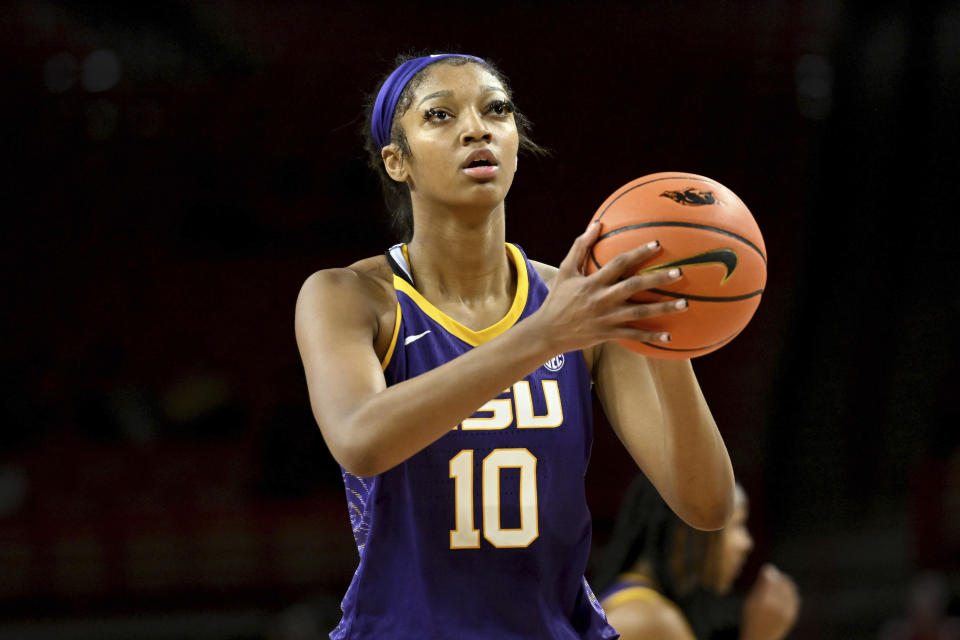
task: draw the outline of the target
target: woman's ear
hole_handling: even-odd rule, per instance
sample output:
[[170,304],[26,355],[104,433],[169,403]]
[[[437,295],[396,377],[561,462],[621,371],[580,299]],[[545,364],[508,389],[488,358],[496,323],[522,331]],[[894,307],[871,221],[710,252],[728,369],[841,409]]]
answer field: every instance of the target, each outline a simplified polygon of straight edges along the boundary
[[402,151],[398,144],[390,144],[382,148],[381,155],[387,173],[395,182],[406,182],[408,174]]

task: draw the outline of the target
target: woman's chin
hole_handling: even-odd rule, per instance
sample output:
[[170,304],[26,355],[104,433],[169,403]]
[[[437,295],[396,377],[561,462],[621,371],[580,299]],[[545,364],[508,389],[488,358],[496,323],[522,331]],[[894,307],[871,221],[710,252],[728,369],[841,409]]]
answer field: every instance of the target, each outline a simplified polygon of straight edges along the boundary
[[488,184],[476,185],[480,188],[472,188],[460,198],[453,203],[454,208],[458,208],[468,210],[478,210],[491,211],[502,205],[507,194],[507,190],[503,189],[502,186]]

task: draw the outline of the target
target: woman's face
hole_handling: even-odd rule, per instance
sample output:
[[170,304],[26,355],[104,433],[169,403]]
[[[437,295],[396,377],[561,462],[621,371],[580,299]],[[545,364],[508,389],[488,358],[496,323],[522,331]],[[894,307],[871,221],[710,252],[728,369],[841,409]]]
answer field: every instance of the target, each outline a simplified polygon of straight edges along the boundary
[[746,558],[752,549],[754,543],[747,527],[748,513],[748,503],[746,495],[738,484],[736,488],[734,513],[728,525],[720,531],[720,549],[718,583],[718,590],[722,593],[728,592],[741,571]]
[[439,63],[426,68],[425,76],[415,92],[409,108],[400,119],[412,157],[401,158],[396,148],[386,147],[384,154],[385,166],[393,179],[407,182],[414,205],[441,205],[447,207],[478,207],[489,211],[503,201],[511,185],[516,169],[519,138],[509,97],[499,81],[480,65],[471,63],[457,66]]

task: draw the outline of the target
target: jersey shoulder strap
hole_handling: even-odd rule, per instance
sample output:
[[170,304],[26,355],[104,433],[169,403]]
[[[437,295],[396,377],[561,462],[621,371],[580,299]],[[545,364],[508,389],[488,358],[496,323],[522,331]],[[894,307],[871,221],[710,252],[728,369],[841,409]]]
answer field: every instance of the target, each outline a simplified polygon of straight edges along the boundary
[[385,253],[386,259],[394,274],[407,282],[414,287],[413,277],[409,267],[409,262],[406,255],[406,245],[402,244],[396,244],[388,249]]

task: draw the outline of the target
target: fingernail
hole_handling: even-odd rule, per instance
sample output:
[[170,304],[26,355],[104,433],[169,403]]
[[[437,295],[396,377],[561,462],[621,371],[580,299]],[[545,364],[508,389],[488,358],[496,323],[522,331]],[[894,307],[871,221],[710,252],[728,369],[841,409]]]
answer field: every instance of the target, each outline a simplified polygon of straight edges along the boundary
[[650,242],[647,244],[647,248],[651,249],[655,249],[659,248],[660,244],[659,241],[654,241]]
[[668,273],[668,276],[675,278],[680,277],[682,274],[682,270],[679,268],[673,268],[675,269],[671,269]]
[[683,299],[679,300],[677,300],[674,304],[675,308],[679,310],[681,309],[685,309],[688,305],[688,304],[687,300]]
[[672,339],[671,338],[670,334],[666,333],[662,333],[659,337],[660,341],[664,342],[668,342]]

